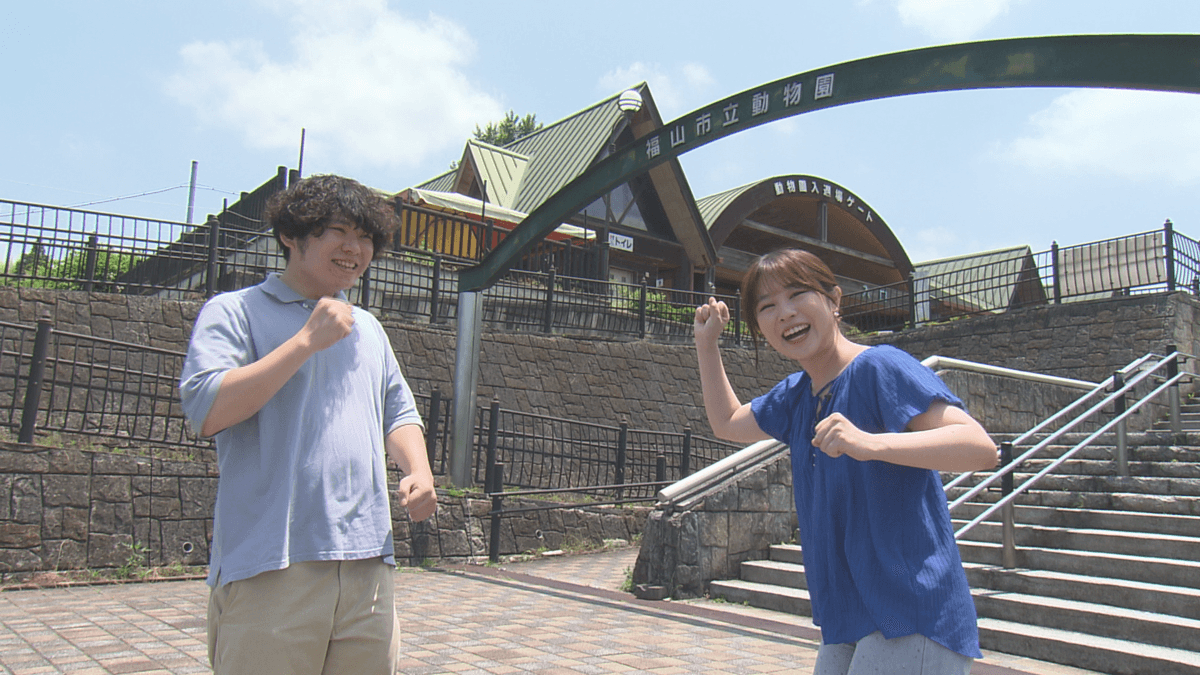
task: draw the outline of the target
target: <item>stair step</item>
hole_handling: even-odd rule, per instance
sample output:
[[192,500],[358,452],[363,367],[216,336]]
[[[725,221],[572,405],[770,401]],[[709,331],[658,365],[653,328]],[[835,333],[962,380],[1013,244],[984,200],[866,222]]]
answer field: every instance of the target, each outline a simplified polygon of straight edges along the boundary
[[[989,650],[1118,675],[1141,675],[1148,672],[1181,673],[1200,675],[1200,653],[1186,650],[1055,628],[986,617],[979,617],[981,648]],[[811,603],[807,590],[781,587],[738,580],[711,581],[710,596],[731,602],[811,617]]]
[[811,600],[807,590],[739,580],[714,580],[709,584],[709,596],[716,598],[722,598],[730,602],[811,617]]
[[1019,593],[976,589],[973,594],[978,615],[988,618],[1006,620],[1117,639],[1126,639],[1140,643],[1183,650],[1200,642],[1200,621],[1187,618],[1087,602]]
[[1071,600],[1090,602],[1128,609],[1176,616],[1200,621],[1200,590],[1167,585],[1026,568],[1006,569],[1002,567],[966,562],[964,566],[971,588],[1005,592],[1012,592]]
[[1069,631],[987,618],[979,618],[981,648],[1116,675],[1144,675],[1148,673],[1170,673],[1174,675],[1200,675],[1200,653]]
[[807,589],[804,565],[774,560],[744,561],[740,567],[740,575],[742,580],[792,588]]
[[[1017,564],[1024,568],[1039,569],[1107,578],[1116,578],[1146,583],[1156,583],[1187,588],[1200,588],[1200,562],[1114,554],[1095,553],[1086,551],[1062,551],[1045,548],[1017,548]],[[1002,565],[1002,552],[999,544],[969,541],[959,541],[959,550],[963,561],[998,566]]]
[[[1029,525],[1043,525],[1081,529],[1112,530],[1181,536],[1200,537],[1200,516],[1177,514],[1119,511],[1103,509],[1081,509],[1018,504],[1015,510],[1015,520],[1019,528]],[[963,504],[954,511],[953,516],[965,522],[973,519],[990,504],[969,502]],[[986,522],[995,522],[996,514]]]
[[[1067,551],[1083,551],[1138,556],[1152,552],[1156,558],[1189,561],[1200,560],[1200,537],[1155,533],[1132,532],[1110,529],[1063,527],[1022,523],[1015,530],[1017,548],[1050,548]],[[1001,542],[1002,526],[999,522],[985,521],[963,534],[962,540],[988,542]],[[952,523],[956,530],[968,521],[956,521]]]

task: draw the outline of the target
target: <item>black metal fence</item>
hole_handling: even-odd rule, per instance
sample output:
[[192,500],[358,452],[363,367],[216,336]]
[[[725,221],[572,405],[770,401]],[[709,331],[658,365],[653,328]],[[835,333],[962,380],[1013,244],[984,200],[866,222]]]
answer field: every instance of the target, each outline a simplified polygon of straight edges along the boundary
[[990,253],[957,262],[921,266],[920,272],[906,281],[843,296],[842,320],[862,331],[898,330],[965,316],[1000,313],[1015,308],[1126,295],[1187,290],[1200,296],[1200,243],[1175,231],[1170,220],[1160,229],[1112,239],[1070,246],[1053,245],[1050,250],[1036,253],[1026,248]]
[[[504,464],[504,486],[534,489],[556,489],[583,486],[613,486],[625,498],[651,498],[657,492],[644,484],[649,482],[678,480],[740,449],[740,445],[694,435],[689,426],[682,433],[630,429],[627,423],[603,425],[503,409],[496,399],[489,407],[478,409],[477,451],[474,456],[473,475],[475,483],[488,485],[490,491],[496,491],[488,482],[498,461]],[[623,487],[632,484],[639,487]]]
[[[263,230],[262,209],[270,195],[286,186],[290,175],[281,167],[279,174],[201,226],[0,200],[0,246],[6,255],[0,281],[8,285],[198,298],[251,285],[285,265],[272,236]],[[1200,243],[1175,231],[1169,220],[1162,229],[1113,239],[1034,252],[1025,247],[944,263],[922,264],[918,273],[904,282],[844,295],[842,320],[860,331],[898,330],[965,316],[1002,312],[1014,308],[1136,293],[1187,290],[1200,294]],[[691,340],[693,310],[710,294],[598,280],[602,250],[590,240],[544,241],[497,284],[485,292],[484,319],[498,330],[686,342]],[[375,263],[349,296],[376,313],[437,324],[456,320],[458,271],[484,257],[509,232],[502,227],[408,204],[396,203],[401,225],[387,254]],[[740,344],[747,335],[738,319],[724,337],[726,344]],[[738,296],[720,296],[739,320],[744,310]]]
[[185,424],[176,387],[184,353],[55,330],[47,316],[34,327],[3,322],[0,326],[0,425],[16,431],[19,442],[33,442],[36,433],[60,433],[66,438],[87,438],[102,446],[117,447],[139,445],[188,454],[211,448],[211,443],[192,434]]
[[[185,422],[177,388],[185,353],[55,330],[48,315],[36,327],[0,321],[0,427],[8,428],[20,442],[32,443],[37,435],[60,434],[62,442],[124,448],[134,447],[153,457],[213,460],[211,439],[199,437]],[[689,429],[681,433],[628,429],[628,425],[608,426],[500,409],[498,402],[477,409],[478,428],[474,444],[475,481],[483,484],[489,462],[504,461],[510,466],[509,485],[541,489],[634,483],[654,479],[659,456],[666,458],[665,475],[676,480],[733,452],[735,445],[693,435]],[[414,394],[426,424],[427,453],[435,475],[447,475],[450,439],[452,400],[438,391]]]

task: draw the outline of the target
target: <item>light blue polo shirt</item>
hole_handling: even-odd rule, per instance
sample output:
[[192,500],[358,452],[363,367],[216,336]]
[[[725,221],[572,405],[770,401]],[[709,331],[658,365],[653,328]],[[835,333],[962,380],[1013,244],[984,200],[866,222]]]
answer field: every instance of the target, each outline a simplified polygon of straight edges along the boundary
[[[215,435],[220,474],[214,516],[214,527],[208,583],[213,586],[288,567],[291,563],[318,560],[348,560],[380,557],[395,564],[383,437],[401,425],[422,423],[383,327],[371,314],[355,306],[353,332],[329,348],[315,353],[256,415]],[[179,384],[184,412],[195,429],[201,427],[227,371],[256,361],[296,334],[304,325],[316,303],[292,291],[276,273],[257,286],[215,296],[199,311]]]

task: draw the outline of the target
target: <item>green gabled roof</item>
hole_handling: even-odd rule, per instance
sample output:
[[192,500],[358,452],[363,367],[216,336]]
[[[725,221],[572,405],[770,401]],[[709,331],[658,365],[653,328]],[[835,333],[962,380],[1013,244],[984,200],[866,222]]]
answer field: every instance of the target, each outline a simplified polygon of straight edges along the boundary
[[452,192],[456,181],[457,171],[452,169],[426,182],[416,186],[418,189],[442,192]]
[[488,201],[506,208],[512,208],[518,194],[530,160],[527,156],[475,140],[467,142],[464,159],[473,163],[478,178],[486,183]]
[[[528,158],[519,187],[511,196],[512,202],[504,206],[529,214],[556,192],[591,166],[605,149],[614,125],[623,116],[617,107],[618,93],[564,119],[547,126],[500,149]],[[420,189],[453,191],[458,171],[452,170],[416,186]],[[646,87],[643,83],[634,88],[642,91]]]
[[918,281],[927,281],[929,295],[940,300],[952,300],[978,310],[1002,310],[1010,306],[1019,283],[1037,277],[1036,266],[1032,260],[1032,254],[1029,245],[935,260],[915,265],[914,272]]
[[762,181],[756,181],[696,200],[697,209],[706,229],[710,229],[715,221],[734,200],[747,190],[758,185]]

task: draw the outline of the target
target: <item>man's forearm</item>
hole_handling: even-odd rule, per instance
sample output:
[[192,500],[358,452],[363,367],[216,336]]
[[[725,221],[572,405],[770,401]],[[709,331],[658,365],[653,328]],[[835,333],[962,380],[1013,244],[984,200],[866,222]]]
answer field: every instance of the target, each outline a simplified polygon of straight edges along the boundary
[[201,427],[202,436],[211,436],[252,417],[273,397],[300,368],[313,352],[302,335],[297,334],[264,357],[253,363],[226,371],[212,406]]

